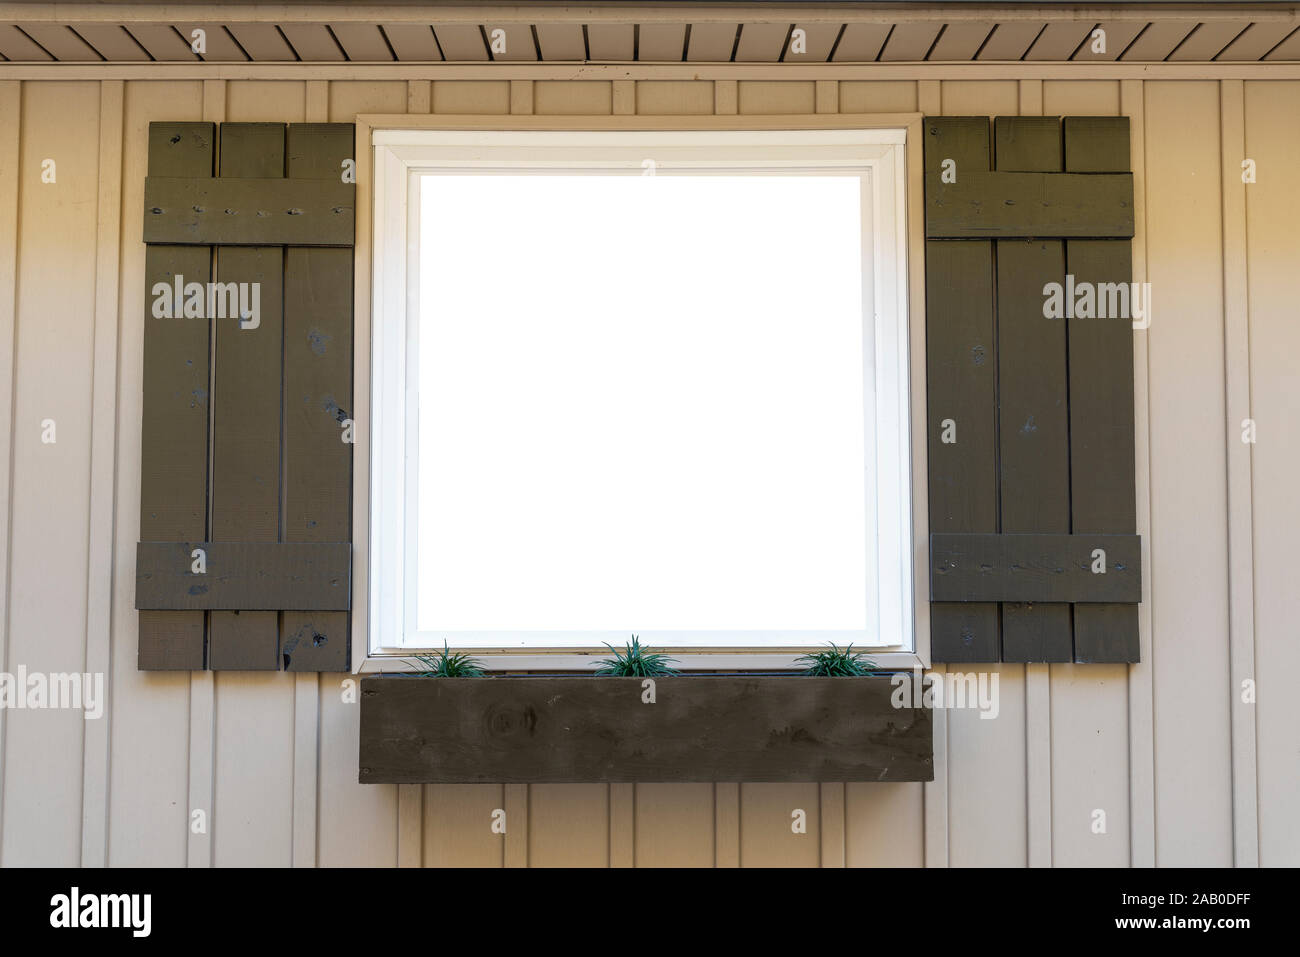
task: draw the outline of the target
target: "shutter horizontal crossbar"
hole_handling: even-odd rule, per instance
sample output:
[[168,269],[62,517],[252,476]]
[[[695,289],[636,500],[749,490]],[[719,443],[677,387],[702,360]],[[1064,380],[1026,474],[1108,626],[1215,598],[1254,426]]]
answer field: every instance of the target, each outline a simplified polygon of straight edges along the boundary
[[355,185],[318,179],[266,178],[182,178],[149,176],[145,182],[144,221],[144,242],[186,245],[275,245],[351,247],[354,243]]
[[1082,534],[932,533],[931,538],[931,600],[938,602],[1035,602],[1136,603],[1141,601],[1140,535]]
[[932,172],[926,176],[926,236],[932,239],[979,238],[1131,238],[1134,234],[1133,181],[1130,173],[989,172],[957,169],[955,183],[942,183],[940,173]]
[[139,542],[137,550],[136,608],[142,610],[249,610],[342,611],[350,609],[350,543],[215,543]]

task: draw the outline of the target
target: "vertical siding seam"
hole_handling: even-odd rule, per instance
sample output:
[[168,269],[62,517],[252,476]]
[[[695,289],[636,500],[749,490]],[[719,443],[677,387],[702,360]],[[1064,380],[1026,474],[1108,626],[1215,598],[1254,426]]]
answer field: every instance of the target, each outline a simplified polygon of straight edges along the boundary
[[503,805],[506,816],[506,830],[503,851],[503,866],[507,868],[527,868],[529,864],[529,837],[531,826],[531,797],[529,784],[505,784],[503,788]]
[[935,80],[916,80],[917,110],[925,115],[934,116],[942,115],[942,92],[941,81]]
[[[211,671],[191,672],[189,692],[189,745],[187,750],[189,806],[186,810],[184,822],[187,829],[187,867],[210,867],[212,863],[213,836],[216,824],[215,793],[215,746],[216,704],[214,675]],[[201,810],[205,818],[204,833],[194,833],[192,817],[195,810]]]
[[611,91],[611,105],[612,115],[636,115],[636,83],[632,80],[613,80]]
[[839,80],[816,80],[814,88],[815,92],[814,111],[818,114],[834,114],[839,112]]
[[712,795],[712,809],[713,813],[712,817],[713,827],[713,866],[715,870],[719,867],[718,840],[718,796],[717,792],[718,784],[714,782],[711,789]]
[[[1135,339],[1135,392],[1138,531],[1142,536],[1143,601],[1139,606],[1140,663],[1129,666],[1130,862],[1135,867],[1156,867],[1154,708],[1154,605],[1151,598],[1152,572],[1151,552],[1153,517],[1151,506],[1151,435],[1149,338],[1145,333]],[[1134,281],[1147,281],[1147,235],[1145,193],[1147,162],[1145,143],[1145,86],[1142,80],[1122,80],[1121,85],[1121,111],[1130,117],[1132,160],[1134,175],[1135,231],[1133,243]]]
[[847,831],[847,785],[843,782],[821,782],[818,786],[819,824],[819,867],[824,868],[844,868],[847,863],[848,836]]
[[432,80],[409,80],[407,84],[407,114],[427,114],[431,112],[432,96]]
[[[124,81],[107,80],[100,83],[99,148],[91,428],[90,489],[87,516],[86,615],[84,670],[88,675],[103,674],[105,692],[112,691],[112,608],[116,535],[117,420],[118,359],[123,138],[124,108]],[[107,866],[111,713],[106,709],[98,720],[87,722],[83,733],[81,866]],[[108,560],[102,565],[95,560],[98,553]],[[99,568],[107,568],[107,575],[98,574]]]
[[[934,780],[922,784],[923,820],[922,849],[924,866],[928,868],[949,867],[950,827],[950,807],[948,745],[948,709],[932,708],[931,712],[933,741]],[[931,668],[931,674],[941,681],[947,665],[937,664]]]
[[610,868],[635,867],[635,818],[636,784],[627,782],[612,782],[607,784],[607,863]]
[[421,784],[398,784],[398,802],[396,828],[397,867],[421,867],[423,863],[423,811],[425,786]]
[[534,111],[534,85],[532,80],[511,80],[509,90],[510,101],[509,106],[509,113],[515,115],[532,115]]
[[714,843],[715,867],[741,867],[743,832],[742,822],[743,784],[736,782],[714,782]]
[[304,83],[304,108],[303,115],[306,123],[327,123],[329,119],[329,102],[330,80],[309,80]]
[[738,113],[738,81],[726,79],[714,80],[714,115],[734,115]]
[[[0,445],[3,449],[4,460],[0,475],[0,501],[5,502],[0,512],[0,610],[0,670],[7,670],[11,611],[12,521],[13,506],[12,497],[14,458],[16,331],[18,241],[20,222],[19,202],[21,175],[22,90],[20,81],[0,81],[0,112],[7,107],[12,113],[14,135],[8,143],[0,142],[0,149],[12,151],[11,162],[0,165],[11,172],[0,180],[0,189],[11,199],[8,204],[0,203],[0,211],[7,206],[13,213],[3,214],[6,221],[0,224],[5,234],[0,238],[0,305],[0,348],[5,349],[5,358],[0,364],[0,403],[8,404],[0,418]],[[5,710],[0,708],[0,865],[3,860],[5,766],[9,752],[7,746],[7,723]]]
[[[185,817],[187,832],[187,867],[211,867],[217,818],[215,803],[216,759],[216,699],[215,676],[210,670],[191,672],[189,693],[188,806]],[[203,121],[219,124],[226,118],[226,82],[222,80],[203,80]],[[195,834],[191,818],[195,810],[202,810],[206,820],[205,833]],[[209,416],[209,449],[212,440]],[[210,481],[211,455],[209,451],[209,487]]]
[[1050,867],[1052,863],[1052,811],[1050,665],[1043,663],[1026,663],[1025,668],[1025,702],[1027,834],[1028,867]]
[[311,867],[316,865],[319,851],[318,840],[319,732],[320,711],[319,704],[319,674],[312,672],[295,674],[293,693],[294,715],[294,744],[292,777],[293,801],[290,813],[291,835],[290,859],[293,867]]
[[1251,417],[1248,258],[1247,185],[1239,180],[1240,163],[1246,158],[1245,93],[1243,80],[1223,80],[1219,82],[1220,99],[1224,309],[1225,418],[1228,564],[1229,634],[1229,710],[1231,726],[1231,757],[1234,865],[1241,867],[1259,867],[1257,713],[1254,705],[1242,703],[1239,691],[1242,681],[1255,676],[1253,596],[1253,534],[1252,457],[1249,444],[1234,441],[1239,421]]

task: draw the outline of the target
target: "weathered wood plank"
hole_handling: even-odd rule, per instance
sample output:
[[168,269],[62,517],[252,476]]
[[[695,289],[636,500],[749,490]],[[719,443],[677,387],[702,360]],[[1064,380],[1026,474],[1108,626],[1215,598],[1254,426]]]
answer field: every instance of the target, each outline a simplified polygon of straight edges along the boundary
[[[996,532],[997,504],[995,353],[992,243],[987,240],[929,241],[926,245],[926,300],[929,511],[932,532]],[[1000,659],[999,621],[997,604],[931,603],[931,656],[934,661],[957,662],[996,661]],[[959,172],[988,170],[990,162],[990,129],[986,117],[928,118],[925,124],[925,162],[927,170],[940,170],[946,160],[953,160]]]
[[[215,319],[212,503],[212,540],[246,543],[273,543],[279,540],[280,513],[281,370],[283,326],[283,250],[277,246],[242,246],[217,250],[216,273],[219,282],[256,284],[260,289],[258,314],[250,319]],[[278,604],[271,610],[253,610],[254,605],[210,613],[209,667],[215,670],[277,670],[278,659]],[[258,177],[272,182],[285,176],[284,124],[227,122],[220,127],[219,177]]]
[[[1019,116],[1012,118],[999,116],[994,125],[994,165],[999,172],[1056,172],[1060,170],[1059,158],[1062,154],[1062,135],[1060,118],[1052,116]],[[1051,157],[1058,163],[1054,168],[1043,170],[1044,157]]]
[[[1133,362],[1133,334],[1131,321],[1126,318],[1074,318],[1067,319],[1069,339],[1071,510],[1073,528],[1130,534],[1136,527]],[[1074,608],[1074,660],[1081,662],[1137,662],[1140,654],[1137,607],[1129,605],[1089,605]],[[1130,243],[1120,240],[1072,240],[1067,242],[1067,268],[1077,283],[1128,283],[1132,276]]]
[[[1067,320],[1069,348],[1071,481],[1071,527],[1113,533],[1131,533],[1136,527],[1133,355],[1133,332],[1130,317],[1100,319],[1075,316]],[[1074,659],[1079,662],[1137,662],[1140,656],[1138,609],[1134,604],[1078,605],[1074,610]],[[1127,117],[1067,117],[1064,121],[1065,164],[1068,171],[1120,171],[1129,169],[1129,122]],[[1066,266],[1077,287],[1089,282],[1095,290],[1102,283],[1130,283],[1132,279],[1132,249],[1127,240],[1074,239],[1066,241]]]
[[355,187],[341,182],[233,176],[210,179],[150,176],[145,183],[144,242],[153,243],[216,245],[268,245],[353,246]]
[[[1130,534],[968,534],[932,533],[931,538],[931,595],[946,602],[1037,602],[1138,603],[1141,599],[1140,537]],[[1091,571],[1097,560],[1103,561],[1104,572]],[[1093,557],[1098,548],[1105,555]]]
[[[248,619],[248,611],[289,609],[345,611],[350,605],[350,543],[244,543],[195,541],[191,542],[140,542],[137,547],[136,608],[175,610],[217,609],[242,611],[240,618]],[[191,553],[198,548],[205,552],[206,573],[194,574]]]
[[[155,283],[172,284],[178,274],[198,283],[210,280],[211,252],[207,247],[150,245],[146,250],[142,425],[140,526],[142,538],[161,540],[206,539],[209,402],[209,323],[201,320],[167,320],[152,316],[153,290]],[[205,615],[201,612],[145,611],[140,612],[137,667],[141,670],[191,670],[205,667]],[[213,123],[151,123],[149,127],[149,170],[151,174],[190,177],[212,176],[215,160],[215,128]]]
[[[1069,531],[1069,448],[1068,444],[1066,332],[1063,322],[1044,318],[1044,284],[1064,281],[1064,249],[1061,239],[998,239],[995,249],[997,259],[1000,522],[1001,532],[1064,533]],[[1072,661],[1071,610],[1068,604],[1002,603],[1002,653],[1004,662]],[[1041,173],[1007,173],[1011,176],[1059,176],[1063,166],[1061,136],[1044,135],[1041,117],[1000,117],[995,120],[996,167],[1016,170],[1039,169]],[[1098,181],[1100,176],[1083,176],[1077,201],[1086,205],[1095,195],[1087,184]],[[1131,194],[1128,209],[1131,222]]]
[[687,676],[655,678],[656,702],[643,704],[643,679],[580,677],[504,677],[453,679],[374,676],[362,680],[359,780],[363,783],[619,782],[624,781],[925,781],[933,778],[931,710],[893,707],[893,684],[889,677],[847,678]]
[[[344,248],[289,247],[285,259],[284,418],[284,466],[283,537],[285,542],[329,542],[350,540],[352,444],[344,441],[344,423],[353,412],[351,398],[352,352],[352,251]],[[349,669],[349,615],[345,612],[307,612],[288,609],[283,613],[280,652],[283,668],[292,671],[341,671]],[[288,172],[291,177],[321,182],[341,180],[344,160],[354,157],[355,129],[351,124],[292,124],[288,129]]]
[[1129,118],[1125,116],[1079,116],[1063,118],[1064,158],[1066,171],[1073,173],[1117,173],[1128,172],[1130,168],[1130,129]]
[[1132,175],[1128,173],[1100,174],[1055,173],[959,171],[955,183],[941,183],[938,173],[927,174],[927,238],[1019,238],[1104,237],[1131,238],[1134,232]]
[[[927,244],[927,383],[929,420],[928,451],[930,529],[943,532],[995,532],[997,528],[997,464],[993,266],[991,242],[977,241],[932,241]],[[933,660],[949,662],[995,661],[1000,659],[999,621],[997,605],[948,605],[931,595],[931,653]]]

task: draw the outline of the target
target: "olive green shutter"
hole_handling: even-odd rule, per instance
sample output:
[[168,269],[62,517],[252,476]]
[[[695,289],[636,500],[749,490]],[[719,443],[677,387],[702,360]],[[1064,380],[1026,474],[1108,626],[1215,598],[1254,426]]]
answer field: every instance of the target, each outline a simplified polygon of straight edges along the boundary
[[[177,669],[335,671],[348,669],[351,553],[352,264],[355,188],[350,175],[355,127],[345,124],[153,123],[149,133],[149,168],[143,213],[146,254],[141,515],[135,603],[140,612],[139,666],[143,671]],[[242,289],[245,315],[227,307]]]
[[[1140,542],[1136,534],[1133,399],[1133,303],[1121,315],[1110,314],[1125,297],[1108,284],[1131,283],[1132,177],[1128,169],[1128,119],[1120,117],[998,117],[944,117],[925,120],[928,433],[932,659],[943,662],[1132,662],[1138,660],[1137,604],[1141,597]],[[1066,300],[1092,286],[1091,314],[1050,319],[1045,308],[1051,283]],[[1103,283],[1110,297],[1103,305],[1096,294]]]

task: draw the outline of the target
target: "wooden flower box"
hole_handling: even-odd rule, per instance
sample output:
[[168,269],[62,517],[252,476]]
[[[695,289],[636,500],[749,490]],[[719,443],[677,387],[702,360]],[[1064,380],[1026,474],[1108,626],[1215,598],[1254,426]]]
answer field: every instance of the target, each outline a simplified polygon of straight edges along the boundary
[[932,714],[927,708],[894,706],[890,676],[834,677],[727,675],[676,675],[652,679],[581,676],[504,676],[473,678],[434,678],[382,675],[361,679],[359,780],[363,783],[471,783],[795,781],[928,781],[933,779]]

